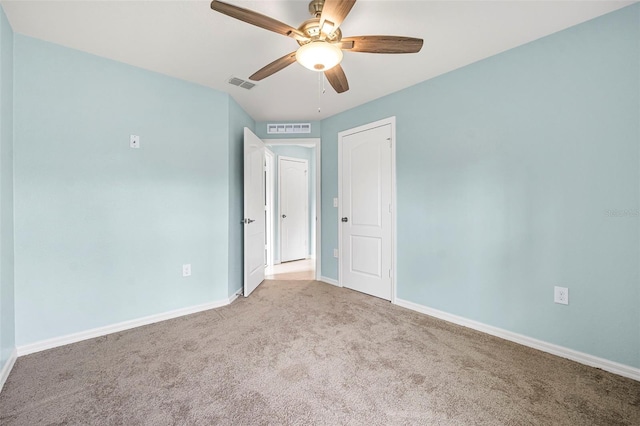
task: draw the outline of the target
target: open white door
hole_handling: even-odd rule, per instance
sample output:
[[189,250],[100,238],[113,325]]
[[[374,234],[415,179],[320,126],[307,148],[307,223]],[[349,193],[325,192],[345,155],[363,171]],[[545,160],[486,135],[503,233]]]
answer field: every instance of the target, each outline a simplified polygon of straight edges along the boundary
[[244,127],[244,253],[244,296],[247,297],[264,280],[265,274],[265,153],[265,144],[249,129]]

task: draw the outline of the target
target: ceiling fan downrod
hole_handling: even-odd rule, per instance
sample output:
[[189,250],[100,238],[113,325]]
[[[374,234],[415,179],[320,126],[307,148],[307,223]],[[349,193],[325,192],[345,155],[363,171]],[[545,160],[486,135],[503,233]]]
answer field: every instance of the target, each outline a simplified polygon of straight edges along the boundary
[[315,18],[320,18],[325,1],[326,0],[311,0],[309,4],[309,11],[311,15]]

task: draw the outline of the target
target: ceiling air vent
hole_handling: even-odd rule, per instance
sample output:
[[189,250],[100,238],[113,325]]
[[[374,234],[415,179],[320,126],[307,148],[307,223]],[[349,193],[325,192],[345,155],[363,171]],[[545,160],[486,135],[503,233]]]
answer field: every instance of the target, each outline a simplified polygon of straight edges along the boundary
[[236,77],[231,77],[227,80],[229,84],[233,85],[249,90],[256,86],[256,84]]
[[267,134],[280,134],[307,133],[311,133],[311,123],[292,123],[290,124],[267,124]]

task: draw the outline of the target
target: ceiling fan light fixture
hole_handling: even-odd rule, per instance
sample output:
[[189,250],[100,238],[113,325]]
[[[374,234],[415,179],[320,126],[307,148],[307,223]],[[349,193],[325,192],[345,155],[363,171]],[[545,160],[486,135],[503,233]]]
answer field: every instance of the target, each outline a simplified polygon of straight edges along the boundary
[[322,72],[330,69],[339,64],[343,58],[343,54],[340,48],[337,46],[322,40],[318,40],[303,45],[296,51],[296,60],[304,67],[313,71]]

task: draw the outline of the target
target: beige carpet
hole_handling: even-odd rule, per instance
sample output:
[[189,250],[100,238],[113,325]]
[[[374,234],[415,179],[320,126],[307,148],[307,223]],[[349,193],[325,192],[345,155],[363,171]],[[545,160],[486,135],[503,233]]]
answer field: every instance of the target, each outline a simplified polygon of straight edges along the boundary
[[443,425],[640,425],[640,383],[425,316],[355,292],[312,281],[266,281],[250,298],[236,300],[232,305],[19,358],[0,396],[0,425],[96,424],[151,425],[265,425],[269,424],[378,425],[398,424]]

